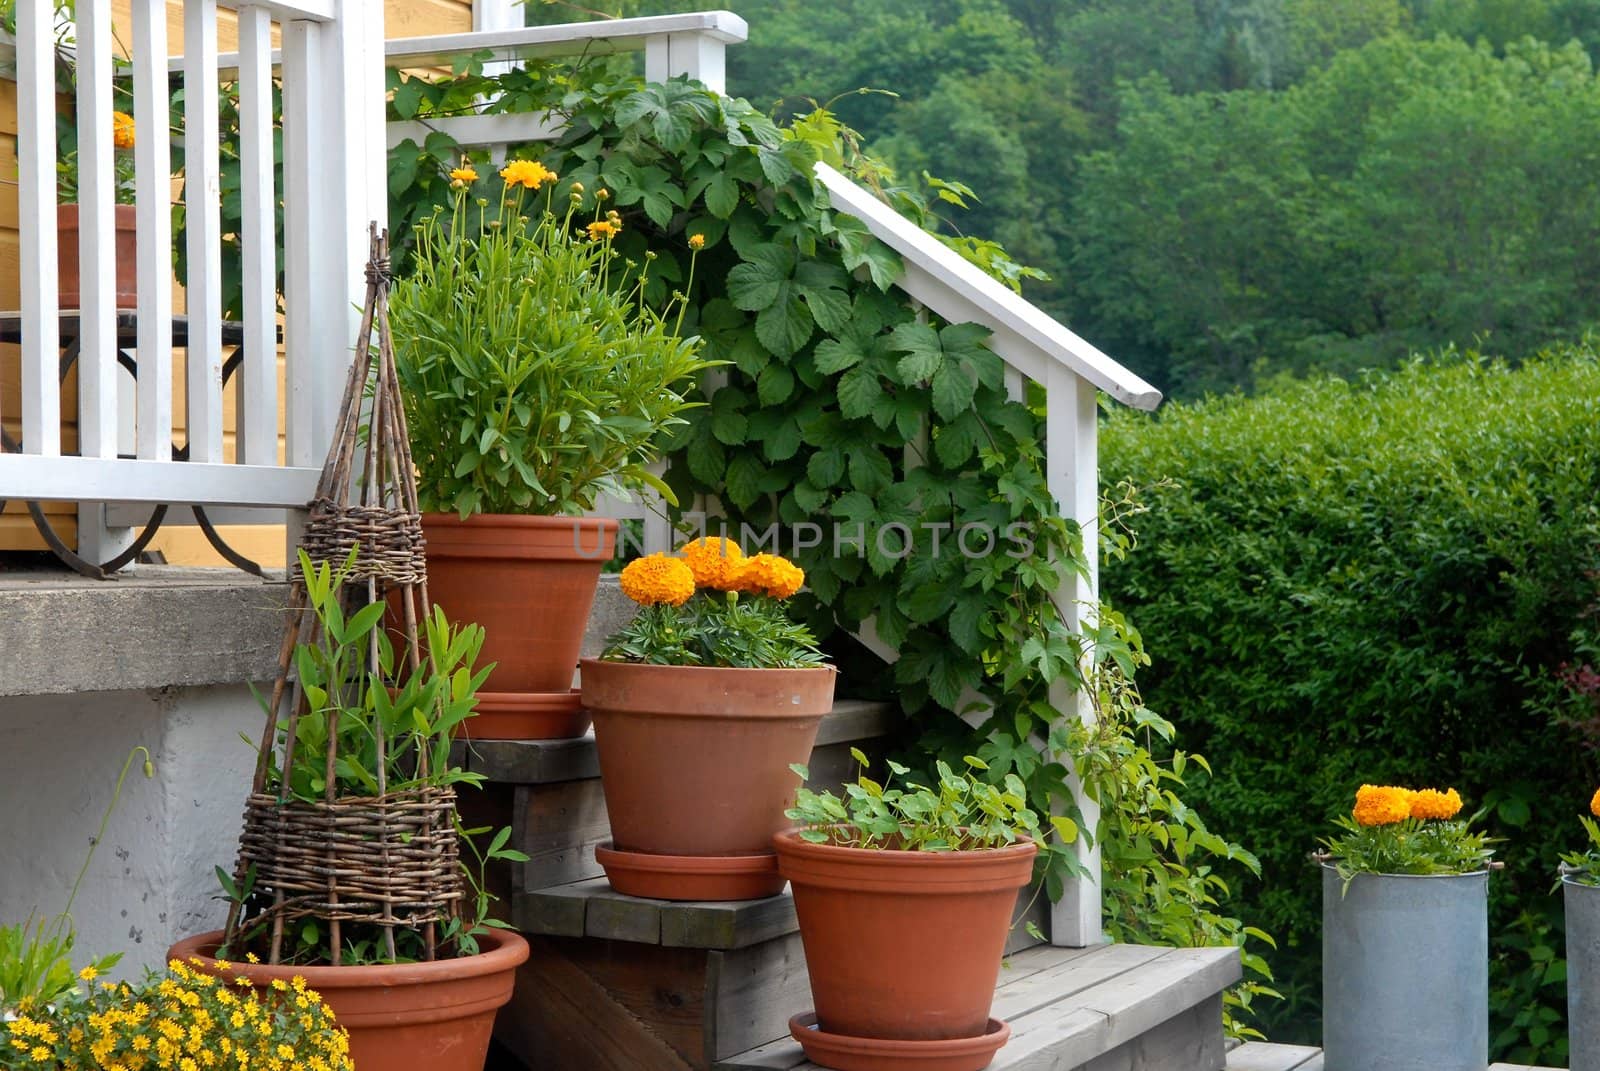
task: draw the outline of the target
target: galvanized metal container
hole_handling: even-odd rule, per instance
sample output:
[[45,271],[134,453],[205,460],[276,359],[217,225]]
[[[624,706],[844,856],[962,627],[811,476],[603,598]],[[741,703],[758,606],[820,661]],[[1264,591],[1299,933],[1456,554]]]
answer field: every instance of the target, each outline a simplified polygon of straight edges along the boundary
[[1357,875],[1347,888],[1334,867],[1323,864],[1323,1042],[1326,1071],[1486,1071],[1488,1060],[1488,982],[1487,871],[1457,876]]
[[1573,875],[1567,874],[1562,878],[1565,913],[1568,1001],[1569,1063],[1570,1071],[1600,1071],[1600,888],[1574,880]]

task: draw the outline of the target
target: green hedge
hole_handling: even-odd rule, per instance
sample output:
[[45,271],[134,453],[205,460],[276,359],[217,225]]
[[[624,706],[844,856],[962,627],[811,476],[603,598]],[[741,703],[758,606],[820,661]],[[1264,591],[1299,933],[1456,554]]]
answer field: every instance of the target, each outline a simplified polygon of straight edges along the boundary
[[1317,878],[1306,857],[1362,781],[1457,785],[1472,807],[1486,806],[1507,869],[1492,880],[1496,1052],[1523,1057],[1563,1055],[1560,907],[1552,892],[1557,853],[1581,843],[1578,821],[1596,784],[1596,761],[1568,721],[1585,703],[1562,686],[1557,669],[1592,639],[1600,522],[1600,359],[1593,342],[1542,355],[1516,370],[1473,355],[1415,362],[1391,375],[1356,381],[1282,382],[1251,399],[1236,396],[1165,408],[1157,419],[1123,411],[1110,416],[1103,438],[1103,479],[1139,484],[1150,512],[1135,519],[1138,547],[1104,572],[1105,593],[1138,623],[1156,664],[1141,678],[1149,705],[1178,722],[1182,744],[1210,755],[1217,775],[1191,785],[1187,800],[1260,855],[1264,879],[1235,887],[1231,910],[1279,937],[1274,965],[1288,1001],[1266,1011],[1273,1040],[1316,1040],[1320,981],[1320,908]]

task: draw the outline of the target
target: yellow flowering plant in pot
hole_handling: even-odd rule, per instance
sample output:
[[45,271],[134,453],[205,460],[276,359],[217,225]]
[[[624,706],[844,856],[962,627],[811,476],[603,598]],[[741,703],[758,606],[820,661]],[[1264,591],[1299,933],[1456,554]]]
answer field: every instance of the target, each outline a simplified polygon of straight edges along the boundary
[[1323,873],[1323,1045],[1329,1067],[1485,1071],[1488,1048],[1488,961],[1487,886],[1493,852],[1490,839],[1460,816],[1464,804],[1457,790],[1362,785],[1350,813],[1334,820],[1340,833],[1323,841],[1326,851],[1316,856]]
[[[651,263],[626,263],[613,245],[626,222],[618,213],[597,208],[593,219],[580,218],[581,190],[559,195],[560,177],[535,160],[513,160],[500,171],[498,183],[465,164],[451,171],[455,203],[418,224],[412,272],[395,282],[390,306],[396,361],[417,474],[432,598],[452,616],[476,621],[486,629],[485,659],[495,663],[472,734],[480,738],[558,738],[582,735],[588,723],[571,685],[602,564],[613,556],[618,521],[584,516],[604,493],[623,496],[647,486],[676,501],[652,470],[662,432],[680,423],[695,376],[705,367],[698,338],[679,335],[683,308],[654,309],[643,300]],[[498,186],[497,202],[474,194],[485,185]]]
[[1600,821],[1600,790],[1596,790],[1589,800],[1589,814],[1578,816],[1587,838],[1587,846],[1562,856],[1560,871],[1564,905],[1568,1003],[1568,1058],[1571,1071],[1600,1071]]
[[808,761],[822,717],[831,709],[836,672],[825,660],[809,631],[789,618],[785,604],[804,584],[804,572],[786,559],[769,553],[746,556],[732,539],[709,537],[692,541],[674,555],[654,554],[629,563],[620,576],[622,590],[641,607],[634,620],[611,637],[601,657],[582,662],[582,695],[592,715],[613,841],[595,852],[613,887],[625,893],[662,899],[739,900],[777,894],[784,886],[771,845],[772,836],[789,825],[784,814],[794,803],[796,785],[789,766]]

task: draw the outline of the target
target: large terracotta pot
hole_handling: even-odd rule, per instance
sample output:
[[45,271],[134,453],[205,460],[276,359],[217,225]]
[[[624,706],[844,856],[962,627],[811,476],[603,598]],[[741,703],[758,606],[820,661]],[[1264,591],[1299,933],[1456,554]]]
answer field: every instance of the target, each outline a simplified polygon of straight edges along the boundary
[[[501,716],[524,712],[528,738],[580,736],[588,728],[569,692],[602,567],[613,554],[619,522],[604,518],[503,515],[475,515],[463,521],[455,514],[423,515],[430,598],[455,622],[476,622],[486,630],[480,662],[497,664],[480,695],[486,708]],[[495,736],[519,735],[502,720]]]
[[[623,873],[608,867],[608,876],[620,891],[671,899],[743,898],[774,894],[783,888],[771,849],[771,836],[791,824],[783,813],[792,806],[799,781],[788,766],[808,761],[822,717],[831,709],[836,672],[832,667],[797,669],[747,669],[645,665],[585,659],[582,663],[583,702],[593,718],[603,787],[615,849],[648,857]],[[669,856],[724,857],[730,885],[722,896],[706,883],[706,861],[683,864],[698,875],[693,889],[675,889],[664,869],[673,866]],[[752,856],[761,857],[768,877],[751,885]]]
[[[479,940],[483,951],[477,956],[423,963],[343,967],[295,967],[233,963],[230,973],[247,976],[258,985],[302,976],[333,1010],[337,1021],[349,1031],[352,1060],[357,1071],[483,1071],[496,1011],[510,999],[516,970],[529,956],[528,942],[512,931],[494,930]],[[170,949],[167,957],[185,960],[198,956],[207,970],[221,974],[212,957],[224,936],[218,931],[183,940]]]
[[[77,309],[81,307],[79,206],[76,202],[57,205],[58,275],[59,305],[61,309]],[[114,207],[116,235],[116,308],[133,309],[137,307],[136,218],[134,205],[119,204]]]
[[808,843],[791,829],[774,837],[781,872],[791,883],[815,1006],[816,1026],[830,1035],[927,1043],[997,1035],[988,1015],[1018,892],[1030,880],[1037,846],[1029,840],[1002,848],[955,852],[929,852],[860,849]]

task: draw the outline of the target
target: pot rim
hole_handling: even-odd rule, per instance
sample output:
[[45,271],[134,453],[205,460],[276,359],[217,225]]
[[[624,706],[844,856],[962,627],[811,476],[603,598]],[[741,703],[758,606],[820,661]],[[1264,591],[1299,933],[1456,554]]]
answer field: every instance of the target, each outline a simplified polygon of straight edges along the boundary
[[[478,938],[484,949],[475,955],[428,962],[334,966],[328,965],[274,965],[229,961],[232,973],[263,979],[300,977],[313,989],[324,991],[382,986],[426,985],[475,978],[514,970],[528,959],[530,950],[526,939],[515,931],[491,928]],[[214,955],[224,936],[223,931],[217,930],[185,938],[169,948],[168,957],[186,960],[196,955],[210,968],[215,969],[218,962]]]
[[630,672],[635,671],[671,671],[691,675],[767,675],[778,673],[810,674],[819,672],[838,673],[837,667],[831,664],[805,667],[773,667],[769,668],[710,666],[685,666],[624,661],[585,657],[579,660],[580,669],[586,671],[591,667],[599,668],[603,671]]
[[[1450,874],[1397,874],[1384,872],[1358,871],[1351,880],[1364,876],[1394,879],[1410,879],[1429,880],[1486,877],[1496,868],[1486,867],[1475,871]],[[1331,861],[1318,861],[1319,869],[1337,874],[1337,867]]]
[[869,857],[882,861],[884,865],[909,866],[951,866],[1018,859],[1023,856],[1030,858],[1037,854],[1038,842],[1030,837],[1022,837],[1017,842],[999,847],[942,851],[867,848],[827,844],[818,844],[799,838],[800,829],[796,827],[779,832],[772,837],[775,849],[822,860],[863,860]]
[[583,515],[474,513],[463,520],[456,512],[425,512],[420,515],[424,523],[438,527],[499,527],[520,528],[581,527],[615,531],[621,526],[617,519]]

